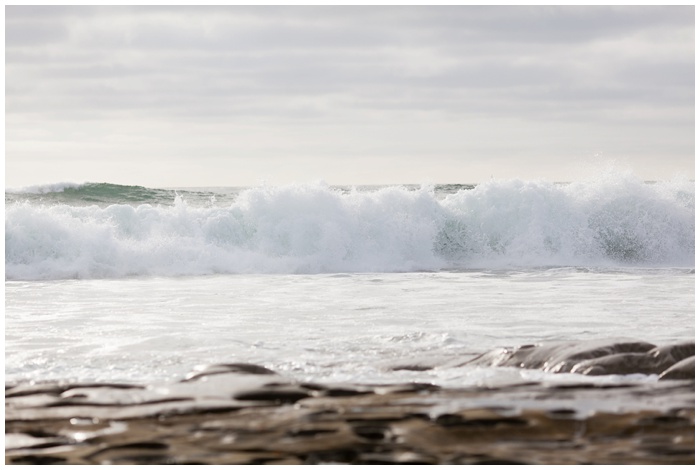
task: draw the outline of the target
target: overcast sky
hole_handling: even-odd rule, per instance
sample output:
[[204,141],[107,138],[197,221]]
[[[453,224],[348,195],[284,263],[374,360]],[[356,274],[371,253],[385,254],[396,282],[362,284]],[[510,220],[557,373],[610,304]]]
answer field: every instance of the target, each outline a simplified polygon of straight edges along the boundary
[[429,183],[476,183],[491,178],[521,178],[559,181],[577,179],[585,169],[613,159],[645,179],[666,179],[678,175],[694,177],[694,7],[164,7],[6,7],[5,11],[6,43],[6,186],[13,187],[56,182],[108,182],[159,187],[186,186],[227,186],[323,181],[332,184]]

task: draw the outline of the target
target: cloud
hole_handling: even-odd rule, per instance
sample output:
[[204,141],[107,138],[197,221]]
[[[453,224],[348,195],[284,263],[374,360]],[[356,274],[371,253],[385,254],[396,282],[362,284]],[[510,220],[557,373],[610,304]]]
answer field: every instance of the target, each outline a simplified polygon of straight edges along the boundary
[[[14,131],[31,136],[30,122],[53,133],[58,140],[64,123],[77,123],[108,139],[99,123],[119,123],[120,128],[133,130],[149,121],[156,129],[207,124],[222,145],[236,146],[223,129],[244,126],[311,126],[304,135],[319,127],[361,135],[360,129],[369,122],[385,129],[403,125],[410,133],[430,121],[432,130],[457,123],[473,128],[517,122],[570,123],[579,127],[581,133],[606,139],[605,126],[621,126],[619,132],[637,132],[654,124],[664,129],[671,125],[692,129],[694,111],[694,7],[166,7],[6,7],[6,12],[6,117],[11,151],[22,148]],[[436,154],[488,148],[489,143],[474,136],[471,146],[435,133]],[[346,142],[342,135],[329,136],[325,152]],[[302,146],[287,135],[287,143],[314,150],[308,138]],[[563,144],[541,148],[546,153],[555,153]],[[692,136],[682,139],[691,154]]]

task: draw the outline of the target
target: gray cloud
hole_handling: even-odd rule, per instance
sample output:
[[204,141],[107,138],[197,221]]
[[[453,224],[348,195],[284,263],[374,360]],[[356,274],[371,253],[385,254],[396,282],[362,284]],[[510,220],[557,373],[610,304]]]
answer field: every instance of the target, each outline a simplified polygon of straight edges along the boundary
[[[428,118],[434,123],[512,122],[575,123],[583,134],[602,135],[605,127],[624,124],[620,131],[644,134],[636,126],[680,126],[691,130],[694,116],[694,7],[25,7],[7,6],[6,11],[6,120],[13,131],[28,121],[45,128],[72,121],[95,126],[100,122],[151,122],[166,125],[189,121],[227,126],[268,125],[361,126],[368,122],[393,128],[404,123],[411,130]],[[463,148],[440,137],[435,150]],[[685,149],[692,155],[692,136],[688,133]],[[473,141],[474,148],[488,148],[488,142]],[[542,148],[544,153],[561,151],[561,147]],[[14,132],[7,132],[8,142],[15,142]]]

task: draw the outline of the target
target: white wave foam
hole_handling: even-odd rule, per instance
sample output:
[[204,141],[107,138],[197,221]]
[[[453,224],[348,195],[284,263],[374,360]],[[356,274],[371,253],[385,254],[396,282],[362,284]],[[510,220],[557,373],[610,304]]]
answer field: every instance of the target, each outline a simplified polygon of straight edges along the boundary
[[229,207],[192,207],[178,197],[172,206],[122,205],[80,207],[67,205],[37,206],[24,202],[6,206],[6,279],[96,278],[141,275],[166,276],[237,273],[403,272],[407,271],[509,266],[604,266],[635,265],[694,266],[694,185],[690,182],[672,182],[649,185],[628,175],[566,185],[517,180],[492,181],[441,199],[427,186],[415,191],[393,186],[370,192],[353,191],[345,194],[322,184],[254,188],[243,191]]

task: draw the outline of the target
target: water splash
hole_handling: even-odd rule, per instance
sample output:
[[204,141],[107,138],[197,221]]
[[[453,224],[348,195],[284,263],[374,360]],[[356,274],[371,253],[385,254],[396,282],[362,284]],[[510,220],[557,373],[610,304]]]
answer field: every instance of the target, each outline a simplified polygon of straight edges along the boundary
[[[100,188],[113,198],[110,205],[18,200],[5,205],[6,279],[100,278],[139,275],[177,276],[222,273],[289,273],[390,272],[516,266],[694,266],[694,183],[681,180],[648,184],[628,174],[607,174],[596,180],[562,184],[517,180],[492,180],[471,189],[457,189],[446,195],[429,186],[414,188],[398,186],[362,190],[334,188],[322,183],[246,189],[216,205],[208,193],[200,205],[188,202],[191,193],[158,193],[158,203],[129,204],[130,197],[144,197],[141,187]],[[93,196],[95,192],[82,194],[84,200]]]

